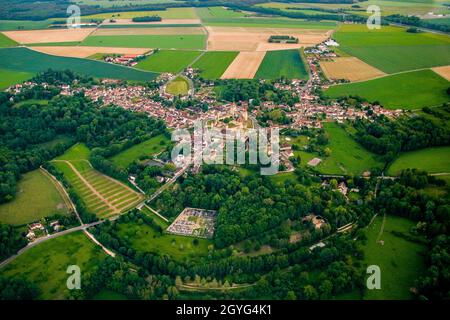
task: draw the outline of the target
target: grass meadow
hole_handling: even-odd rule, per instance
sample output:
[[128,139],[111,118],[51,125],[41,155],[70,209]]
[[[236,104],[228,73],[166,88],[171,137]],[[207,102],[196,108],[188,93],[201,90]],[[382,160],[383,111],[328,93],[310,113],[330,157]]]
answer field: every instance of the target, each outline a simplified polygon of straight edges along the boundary
[[189,86],[188,81],[184,78],[179,76],[167,84],[166,88],[166,92],[168,93],[176,96],[181,95],[185,95],[187,94],[189,90]]
[[46,29],[48,26],[52,24],[52,21],[48,20],[35,21],[27,20],[0,20],[0,31],[7,31],[24,30]]
[[155,79],[158,74],[151,72],[147,72],[135,69],[87,59],[60,57],[41,53],[25,48],[9,48],[5,49],[0,49],[0,69],[14,70],[16,71],[34,73],[48,70],[50,68],[57,70],[62,70],[69,69],[76,73],[97,78],[109,78],[129,80],[140,81],[147,81]]
[[308,72],[301,56],[300,50],[295,49],[292,50],[268,51],[265,56],[258,70],[255,75],[255,78],[260,79],[277,79],[281,77],[284,77],[292,79],[308,79]]
[[5,203],[0,205],[0,222],[15,225],[21,225],[30,223],[55,214],[60,214],[67,215],[69,211],[61,195],[51,180],[41,170],[34,170],[23,175],[18,184],[16,197],[11,202]]
[[151,227],[145,224],[127,223],[119,223],[118,236],[124,240],[129,242],[131,247],[138,252],[147,252],[167,255],[175,259],[180,261],[185,259],[194,260],[199,257],[207,255],[208,251],[208,246],[212,244],[211,240],[202,239],[198,239],[198,245],[193,244],[194,238],[167,234],[160,234]]
[[426,171],[429,173],[450,173],[450,147],[433,147],[407,152],[403,153],[388,167],[388,175],[398,175],[403,170],[409,168],[415,168]]
[[30,249],[17,258],[0,271],[0,275],[10,278],[23,278],[37,285],[40,290],[39,299],[45,300],[68,299],[70,292],[66,287],[66,282],[68,275],[66,272],[68,266],[73,265],[78,265],[81,270],[81,283],[83,283],[83,279],[105,258],[106,254],[80,231],[49,240],[35,247]]
[[135,67],[142,70],[158,72],[164,72],[177,73],[181,71],[185,68],[202,53],[199,51],[193,51],[171,50],[161,50],[154,53],[138,63]]
[[4,69],[0,69],[0,90],[3,90],[11,86],[16,84],[21,83],[33,77],[34,75],[33,73],[27,72],[17,71]]
[[340,45],[339,49],[387,73],[395,73],[403,71],[446,65],[450,64],[449,45],[450,47],[450,38],[443,35],[428,33],[408,33],[405,28],[385,26],[378,30],[368,30],[366,25],[354,24],[356,25],[341,25],[333,37]]
[[[410,229],[416,224],[412,221],[401,217],[393,216],[387,216],[384,224],[382,216],[378,216],[366,230],[367,244],[363,247],[364,255],[364,263],[368,265],[378,265],[381,270],[381,290],[365,290],[364,295],[364,299],[373,300],[379,300],[383,299],[394,300],[405,300],[413,298],[409,288],[414,286],[415,279],[417,279],[425,269],[423,256],[426,246],[415,236],[411,234]],[[383,245],[378,241],[383,241]]]
[[86,46],[122,47],[137,48],[146,48],[177,49],[204,49],[206,40],[206,35],[119,35],[113,36],[89,36],[80,44]]
[[111,158],[112,162],[116,165],[120,167],[126,168],[134,161],[138,159],[143,156],[151,156],[157,154],[167,148],[171,142],[168,138],[161,134],[143,142],[139,144],[133,146],[117,154]]
[[218,51],[211,51],[205,53],[199,60],[194,63],[192,67],[200,70],[200,77],[213,80],[219,79],[236,57],[239,52],[225,51],[222,52]]
[[431,70],[421,70],[387,76],[367,81],[354,83],[343,84],[330,87],[325,93],[328,97],[333,98],[352,95],[364,98],[372,102],[379,101],[385,108],[392,109],[408,109],[412,110],[428,106],[436,106],[441,104],[450,100],[446,91],[449,86],[449,82]]

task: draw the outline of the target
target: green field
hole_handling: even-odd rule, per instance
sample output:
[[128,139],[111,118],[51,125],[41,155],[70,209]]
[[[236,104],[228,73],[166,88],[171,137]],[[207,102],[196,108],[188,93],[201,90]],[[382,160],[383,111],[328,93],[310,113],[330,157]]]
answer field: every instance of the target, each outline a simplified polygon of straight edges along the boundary
[[69,149],[66,153],[52,161],[52,164],[59,169],[86,206],[88,210],[103,219],[125,212],[142,200],[143,196],[134,191],[127,186],[93,169],[88,160],[90,150],[83,144],[77,144]]
[[0,273],[3,276],[14,278],[23,278],[37,285],[41,292],[39,299],[47,300],[58,299],[67,299],[69,295],[66,282],[69,275],[66,272],[68,266],[73,265],[79,266],[81,270],[81,284],[83,284],[83,280],[106,256],[98,245],[97,246],[80,231],[49,240],[35,247],[30,249],[7,265]]
[[89,36],[83,41],[81,45],[88,46],[124,47],[137,48],[151,48],[174,49],[202,49],[205,47],[206,35],[130,35],[125,36],[121,35],[115,36]]
[[200,8],[197,8],[197,13],[199,17],[203,20],[213,19],[218,18],[237,18],[244,17],[247,15],[243,12],[233,11],[232,9],[221,7],[204,7]]
[[416,109],[428,106],[436,106],[449,101],[449,97],[446,91],[449,86],[449,82],[431,70],[421,70],[393,75],[379,78],[363,82],[343,84],[330,87],[325,93],[328,97],[333,98],[350,95],[359,96],[366,99],[371,102],[378,101],[386,108],[391,109]]
[[33,73],[16,71],[3,69],[0,69],[0,90],[3,90],[9,87],[18,83],[21,83],[33,77],[34,75]]
[[211,240],[202,239],[198,239],[198,245],[194,245],[193,242],[194,238],[165,234],[160,234],[151,227],[145,224],[125,223],[120,223],[118,230],[118,236],[129,241],[133,249],[139,252],[149,252],[167,255],[177,260],[181,260],[188,258],[191,260],[208,254],[208,246],[212,244]]
[[242,27],[282,28],[293,28],[316,29],[333,29],[337,26],[335,22],[325,21],[310,21],[297,19],[279,18],[205,18],[201,20],[207,25],[210,26],[219,26]]
[[185,68],[198,57],[202,53],[199,51],[192,51],[170,50],[160,50],[142,60],[136,65],[136,68],[146,70],[148,71],[161,72],[177,73],[181,71]]
[[227,68],[231,64],[238,54],[238,52],[228,52],[212,51],[210,52],[206,52],[199,60],[194,63],[192,67],[200,70],[200,76],[205,79],[216,79],[220,78]]
[[258,79],[277,79],[281,77],[285,77],[291,79],[308,79],[308,72],[305,66],[305,64],[301,56],[300,50],[295,49],[292,50],[268,51],[265,56],[255,76]]
[[402,153],[390,166],[388,170],[388,175],[398,175],[403,170],[409,168],[414,168],[427,171],[429,173],[450,173],[450,147],[433,147],[419,150]]
[[113,0],[115,1],[107,0],[72,0],[72,2],[74,2],[79,5],[95,6],[99,6],[103,8],[116,7],[135,5],[141,5],[156,4],[165,3],[163,4],[175,2],[177,1],[173,0]]
[[17,187],[17,193],[14,199],[10,202],[0,205],[0,222],[15,225],[21,225],[33,222],[39,220],[44,217],[50,216],[56,214],[61,214],[65,215],[69,213],[68,209],[61,195],[51,180],[39,170],[37,170],[24,174]]
[[125,150],[112,157],[111,159],[117,166],[121,167],[126,168],[134,161],[138,159],[143,156],[151,156],[157,154],[167,148],[170,142],[168,138],[163,135],[159,135]]
[[0,35],[0,48],[13,47],[17,45],[17,43],[3,34],[1,32]]
[[32,47],[36,46],[40,47],[45,46],[56,46],[63,47],[70,46],[68,47],[77,46],[81,43],[78,41],[69,41],[67,42],[54,42],[36,43],[27,43],[26,46],[28,47]]
[[189,84],[187,80],[185,78],[181,77],[177,77],[177,78],[168,83],[166,87],[166,92],[173,95],[177,96],[178,95],[184,95],[188,94],[189,88]]
[[44,29],[53,23],[49,20],[36,21],[24,20],[0,20],[0,31],[26,30],[40,29]]
[[[424,262],[423,255],[426,248],[424,244],[408,239],[416,237],[410,233],[410,229],[416,224],[413,221],[403,218],[395,216],[387,216],[383,228],[383,216],[378,216],[366,232],[367,238],[367,243],[364,247],[364,262],[368,265],[379,265],[381,272],[381,290],[365,290],[364,295],[364,299],[375,300],[385,299],[389,300],[400,299],[411,299],[412,295],[409,290],[414,286],[416,280],[424,270]],[[379,243],[380,239],[384,244]]]
[[[111,18],[122,19],[131,19],[134,17],[139,17],[157,15],[164,19],[198,19],[193,8],[168,8],[167,10],[153,11],[129,11],[109,13],[105,13],[83,16],[82,19],[107,19]],[[113,4],[115,2],[110,2]]]
[[366,25],[341,25],[337,32],[334,33],[333,37],[340,45],[339,49],[350,55],[354,56],[379,69],[387,73],[392,73],[423,68],[446,65],[450,64],[450,37],[443,35],[428,33],[407,33],[404,28],[383,26],[380,30],[368,30]]
[[107,78],[122,79],[140,81],[148,81],[157,77],[158,73],[147,72],[117,65],[85,59],[62,57],[44,54],[25,48],[10,48],[8,49],[0,49],[0,69],[5,69],[33,73],[45,71],[51,68],[57,70],[62,70],[69,69],[74,72],[84,75],[100,78]]
[[365,149],[360,145],[342,128],[336,123],[324,123],[324,128],[329,137],[329,143],[325,147],[331,148],[331,155],[325,158],[314,154],[301,151],[295,151],[294,153],[300,156],[302,165],[308,167],[307,162],[316,157],[321,158],[322,162],[314,168],[324,174],[347,174],[360,175],[365,171],[373,168],[382,166],[382,162],[377,159],[376,155]]

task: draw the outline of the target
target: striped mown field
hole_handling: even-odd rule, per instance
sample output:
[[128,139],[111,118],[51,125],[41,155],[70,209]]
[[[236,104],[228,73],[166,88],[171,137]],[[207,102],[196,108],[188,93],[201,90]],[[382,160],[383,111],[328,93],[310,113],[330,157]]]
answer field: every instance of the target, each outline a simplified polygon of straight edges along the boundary
[[53,160],[53,164],[61,171],[85,204],[88,210],[95,214],[102,219],[108,218],[122,213],[133,207],[143,200],[143,196],[124,184],[101,173],[92,168],[91,164],[85,160]]

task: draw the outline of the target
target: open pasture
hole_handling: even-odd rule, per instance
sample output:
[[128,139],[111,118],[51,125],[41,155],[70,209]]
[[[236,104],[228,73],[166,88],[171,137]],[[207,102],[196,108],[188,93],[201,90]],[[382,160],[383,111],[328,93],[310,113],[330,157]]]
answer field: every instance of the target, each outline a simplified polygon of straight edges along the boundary
[[36,43],[63,42],[81,41],[85,38],[92,32],[96,29],[93,28],[81,28],[77,29],[59,29],[37,30],[11,31],[3,32],[6,36],[21,44]]
[[412,299],[413,296],[409,289],[415,286],[415,281],[421,274],[424,270],[424,260],[423,255],[426,249],[426,247],[419,237],[411,233],[411,228],[417,224],[410,220],[401,217],[393,216],[386,216],[385,221],[382,216],[378,216],[366,230],[367,243],[363,248],[365,265],[378,265],[381,270],[381,290],[365,290],[363,299],[374,300],[386,299],[391,300],[403,300]]
[[236,11],[229,8],[221,7],[202,7],[196,9],[198,16],[203,20],[207,20],[221,18],[236,18],[245,17],[247,14],[241,11]]
[[221,79],[253,79],[260,65],[263,60],[266,53],[264,52],[240,52],[234,60],[228,67],[221,77]]
[[233,61],[239,53],[231,51],[208,51],[198,60],[194,63],[192,67],[200,70],[200,76],[206,79],[219,79],[223,74],[228,67]]
[[28,20],[0,20],[0,31],[26,30],[42,29],[46,28],[52,24],[51,20],[34,21]]
[[97,265],[107,256],[100,248],[92,242],[80,231],[49,240],[35,247],[30,249],[13,261],[0,271],[0,275],[10,278],[18,278],[25,279],[37,285],[40,290],[40,294],[38,298],[44,300],[57,300],[68,299],[70,292],[67,287],[66,282],[68,275],[66,272],[69,265],[78,265],[81,269],[81,284],[85,280],[87,275],[94,270]]
[[159,4],[176,3],[176,0],[113,0],[115,1],[107,0],[71,0],[79,5],[94,6],[99,6],[103,8],[118,7],[122,7],[122,6],[126,7],[132,5],[148,5]]
[[116,47],[139,48],[151,48],[174,49],[203,49],[206,41],[206,35],[195,35],[190,34],[186,35],[147,35],[113,36],[89,36],[80,44],[84,46]]
[[15,70],[0,69],[0,90],[3,90],[11,86],[25,81],[33,77],[34,75],[33,73],[27,72],[13,71]]
[[[250,27],[222,27],[208,26],[207,29],[209,34],[208,41],[208,50],[215,51],[264,51],[290,49],[304,47],[313,46],[325,40],[331,35],[331,31],[321,29],[317,30],[311,29],[280,28],[262,27],[248,28]],[[295,37],[299,39],[299,44],[268,43],[268,41],[271,35],[287,35]]]
[[139,144],[133,146],[115,155],[111,159],[116,165],[121,167],[126,168],[134,161],[139,159],[140,157],[145,156],[149,157],[157,154],[164,150],[168,147],[170,143],[170,139],[163,135],[159,135],[154,137]]
[[187,95],[189,91],[189,84],[187,80],[183,77],[179,76],[173,80],[168,83],[165,90],[166,92],[175,96],[183,95]]
[[363,82],[336,85],[329,88],[325,93],[329,97],[333,98],[352,95],[364,98],[371,102],[378,101],[385,107],[391,109],[416,109],[428,106],[435,106],[450,101],[446,91],[450,83],[431,70],[422,70],[391,75]]
[[388,175],[398,175],[403,169],[414,168],[426,171],[429,173],[450,173],[450,147],[432,147],[403,153],[396,159],[391,164],[388,169]]
[[333,37],[340,45],[339,49],[349,55],[354,56],[386,73],[394,73],[403,71],[447,65],[450,65],[450,57],[449,53],[450,43],[450,38],[444,35],[428,33],[408,33],[405,28],[385,26],[378,30],[368,30],[365,25],[341,25]]
[[313,29],[322,29],[327,30],[336,28],[336,23],[329,21],[311,21],[298,19],[280,18],[273,18],[251,17],[239,17],[237,18],[218,18],[202,19],[203,23],[208,26],[217,26],[240,27],[248,27],[271,28],[290,28]]
[[325,74],[327,78],[332,79],[343,79],[351,81],[358,81],[367,80],[385,75],[385,73],[362,61],[355,57],[339,57],[334,59],[331,61],[321,61],[320,65]]
[[292,79],[308,79],[308,73],[299,49],[291,50],[271,51],[267,52],[254,78],[263,79],[277,79],[283,76],[284,77]]
[[139,62],[135,67],[139,69],[150,71],[159,72],[164,72],[177,73],[181,71],[185,68],[197,58],[201,53],[200,51],[169,50],[161,50],[154,53]]
[[45,71],[51,68],[57,70],[62,70],[69,69],[76,73],[97,78],[107,78],[141,81],[148,81],[157,77],[158,73],[147,72],[117,65],[92,60],[67,57],[60,57],[52,55],[48,55],[25,48],[8,48],[6,49],[0,49],[0,69],[5,69],[33,73]]
[[10,202],[0,205],[0,222],[15,225],[21,225],[39,220],[45,217],[57,214],[65,215],[70,213],[62,195],[55,186],[53,181],[40,170],[34,170],[23,175],[18,185],[18,191],[15,198]]
[[107,54],[122,54],[126,55],[131,54],[136,54],[140,55],[144,54],[150,50],[146,48],[128,48],[106,47],[97,47],[75,46],[34,46],[29,49],[43,53],[58,56],[67,57],[82,58],[86,58],[98,53]]

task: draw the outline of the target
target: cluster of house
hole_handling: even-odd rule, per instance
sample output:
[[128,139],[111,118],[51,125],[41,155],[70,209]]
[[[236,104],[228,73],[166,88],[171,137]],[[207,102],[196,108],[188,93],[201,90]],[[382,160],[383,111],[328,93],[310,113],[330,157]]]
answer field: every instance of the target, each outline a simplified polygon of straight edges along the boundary
[[173,223],[168,227],[167,232],[174,234],[186,236],[192,236],[204,238],[212,238],[214,234],[215,228],[215,223],[217,216],[217,211],[212,210],[208,210],[193,208],[185,208],[179,215]]
[[110,63],[123,65],[128,66],[135,66],[138,62],[137,60],[144,57],[144,55],[134,54],[128,54],[126,55],[105,55],[103,58],[104,61]]
[[32,242],[39,238],[46,236],[50,233],[54,232],[58,232],[62,227],[57,219],[54,221],[50,222],[48,228],[45,227],[42,223],[38,222],[30,224],[27,231],[26,238],[31,242]]

